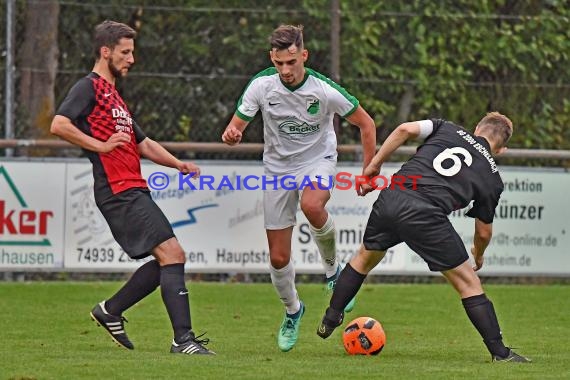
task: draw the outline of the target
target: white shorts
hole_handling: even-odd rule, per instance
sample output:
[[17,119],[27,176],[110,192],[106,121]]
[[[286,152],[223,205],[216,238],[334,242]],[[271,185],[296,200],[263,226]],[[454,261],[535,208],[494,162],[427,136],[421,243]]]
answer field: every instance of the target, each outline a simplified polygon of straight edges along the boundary
[[[336,161],[326,159],[322,159],[309,166],[308,166],[293,174],[285,175],[278,175],[278,189],[267,187],[264,191],[264,224],[266,229],[273,230],[279,230],[296,225],[296,216],[303,187],[309,186],[311,182],[316,182],[319,188],[328,189],[331,193],[335,185],[336,165]],[[269,176],[274,176],[275,174],[267,172],[267,168],[264,175]]]

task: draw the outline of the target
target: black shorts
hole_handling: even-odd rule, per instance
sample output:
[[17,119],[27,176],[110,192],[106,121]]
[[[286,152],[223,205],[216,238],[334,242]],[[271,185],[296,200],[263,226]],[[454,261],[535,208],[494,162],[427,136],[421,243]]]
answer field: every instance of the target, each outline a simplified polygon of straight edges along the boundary
[[133,259],[141,259],[150,255],[153,249],[165,241],[175,236],[172,227],[162,211],[152,199],[149,191],[139,188],[134,188],[119,193],[97,205],[107,222],[114,238],[126,253]]
[[367,250],[376,250],[385,251],[403,241],[426,262],[431,271],[445,271],[456,267],[469,259],[464,243],[453,227],[444,211],[413,192],[413,190],[383,190],[374,204],[368,221],[363,239],[363,244]]

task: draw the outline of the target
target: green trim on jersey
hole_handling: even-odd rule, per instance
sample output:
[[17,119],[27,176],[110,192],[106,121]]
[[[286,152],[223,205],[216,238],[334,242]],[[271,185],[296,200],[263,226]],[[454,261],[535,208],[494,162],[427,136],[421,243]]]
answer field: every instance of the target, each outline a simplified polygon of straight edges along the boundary
[[270,76],[274,75],[278,73],[277,69],[274,67],[270,67],[263,70],[253,76],[246,86],[242,93],[242,94],[238,100],[235,115],[241,119],[248,122],[252,121],[255,117],[250,117],[243,114],[238,110],[242,102],[243,96],[251,84],[254,80],[260,77],[266,76]]
[[358,102],[356,106],[355,106],[348,112],[344,115],[341,116],[346,119],[347,118],[355,112],[358,108]]
[[235,115],[239,118],[243,120],[243,121],[250,122],[254,119],[254,117],[250,117],[242,113],[237,109],[236,108]]
[[349,116],[356,111],[359,105],[358,99],[349,93],[341,86],[329,78],[319,73],[314,70],[309,68],[305,68],[307,74],[314,76],[316,78],[325,82],[338,91],[351,103],[353,104],[353,108],[344,115],[340,115],[344,118]]
[[[353,104],[353,108],[340,117],[347,118],[356,111],[359,105],[359,100],[341,86],[329,78],[318,72],[312,69],[305,67],[305,75],[302,82],[295,86],[289,86],[282,82],[280,77],[281,84],[290,91],[293,92],[304,85],[310,75],[328,84],[344,96],[349,102]],[[239,112],[239,108],[242,103],[243,96],[248,88],[254,80],[260,77],[275,75],[279,73],[275,67],[269,67],[259,72],[251,78],[238,100],[235,115],[241,119],[248,122],[252,121],[255,117],[250,117]]]
[[294,86],[289,86],[282,81],[280,77],[281,84],[290,91],[293,92],[304,85],[308,78],[310,74],[306,71],[303,79],[298,85]]

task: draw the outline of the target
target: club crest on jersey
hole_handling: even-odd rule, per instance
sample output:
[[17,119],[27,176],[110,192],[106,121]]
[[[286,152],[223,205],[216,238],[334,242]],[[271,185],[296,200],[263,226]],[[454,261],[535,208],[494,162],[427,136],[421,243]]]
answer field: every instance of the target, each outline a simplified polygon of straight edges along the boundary
[[306,103],[306,108],[308,113],[312,115],[315,115],[319,113],[320,105],[319,99],[315,98],[307,98]]

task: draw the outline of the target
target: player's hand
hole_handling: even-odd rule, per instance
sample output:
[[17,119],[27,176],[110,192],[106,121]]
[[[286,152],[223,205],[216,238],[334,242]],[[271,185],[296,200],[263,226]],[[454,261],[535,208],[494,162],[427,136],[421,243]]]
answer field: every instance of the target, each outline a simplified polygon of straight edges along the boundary
[[482,268],[484,260],[483,254],[481,253],[479,254],[475,248],[476,247],[471,247],[471,255],[472,253],[474,259],[475,265],[473,268],[474,271],[477,271]]
[[[380,171],[380,167],[377,167],[371,163],[362,171],[362,176],[366,177],[370,180],[378,175]],[[364,196],[370,192],[375,190],[374,184],[370,183],[361,184],[357,187],[356,191],[359,196]]]
[[380,167],[376,166],[372,163],[370,163],[363,171],[362,175],[365,176],[367,176],[369,178],[373,178],[379,175],[381,169],[381,165]]
[[358,196],[364,196],[370,192],[374,191],[376,189],[369,184],[359,184],[359,185],[356,190]]
[[196,165],[194,163],[188,162],[181,162],[179,166],[177,168],[180,172],[184,174],[188,174],[192,173],[192,178],[195,179],[199,177],[201,173],[200,168]]
[[239,143],[241,141],[242,137],[242,132],[234,126],[233,125],[229,125],[224,132],[222,136],[222,141],[227,144],[230,145],[235,145]]
[[116,148],[124,145],[130,142],[131,138],[130,134],[123,132],[117,132],[110,136],[108,140],[102,144],[101,153],[107,153],[112,151]]

